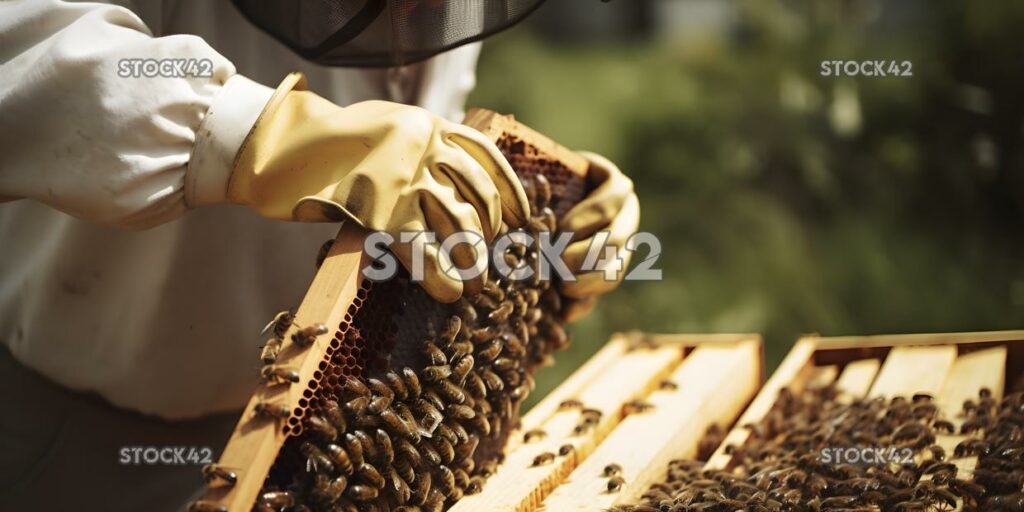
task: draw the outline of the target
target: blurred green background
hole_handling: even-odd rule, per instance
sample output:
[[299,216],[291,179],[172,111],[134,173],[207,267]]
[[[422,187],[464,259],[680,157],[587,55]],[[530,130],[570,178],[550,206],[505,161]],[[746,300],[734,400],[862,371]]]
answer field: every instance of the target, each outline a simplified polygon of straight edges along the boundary
[[[479,67],[478,86],[468,103],[508,113],[570,147],[593,150],[609,157],[634,179],[642,205],[641,229],[656,234],[662,242],[663,281],[627,283],[605,298],[592,316],[574,326],[574,345],[539,375],[534,402],[575,369],[614,332],[638,329],[655,332],[758,332],[764,335],[770,372],[799,335],[812,332],[830,335],[1024,328],[1024,3],[889,1],[820,2],[685,0],[556,0],[545,4],[531,19],[485,43]],[[911,61],[913,77],[822,77],[821,61],[837,59]]]

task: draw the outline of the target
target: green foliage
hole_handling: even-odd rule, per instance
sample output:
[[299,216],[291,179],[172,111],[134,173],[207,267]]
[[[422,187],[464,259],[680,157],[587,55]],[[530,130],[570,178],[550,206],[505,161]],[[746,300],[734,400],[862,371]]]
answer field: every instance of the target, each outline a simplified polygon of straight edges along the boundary
[[[642,229],[660,236],[664,281],[627,283],[604,299],[595,313],[574,328],[576,342],[553,369],[542,371],[536,396],[542,396],[605,341],[611,332],[636,329],[665,332],[761,332],[767,337],[769,366],[775,365],[800,333],[817,332],[828,335],[1017,328],[1024,326],[1024,93],[1023,5],[1013,3],[939,2],[926,4],[858,1],[822,3],[749,1],[737,3],[736,24],[723,33],[675,45],[669,37],[629,43],[576,44],[548,42],[520,28],[485,44],[477,89],[469,103],[510,113],[569,146],[604,153],[634,178],[642,206]],[[820,76],[820,62],[835,59],[912,60],[913,78],[840,78]]]

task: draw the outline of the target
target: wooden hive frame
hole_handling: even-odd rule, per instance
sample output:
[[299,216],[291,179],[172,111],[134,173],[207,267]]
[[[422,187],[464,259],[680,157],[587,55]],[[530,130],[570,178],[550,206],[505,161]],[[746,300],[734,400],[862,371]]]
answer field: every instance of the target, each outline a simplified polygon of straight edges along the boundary
[[[466,496],[452,507],[450,512],[558,510],[598,510],[640,494],[649,485],[662,477],[662,470],[671,458],[694,456],[699,440],[711,422],[729,427],[752,398],[764,379],[762,341],[757,334],[683,335],[647,335],[632,333],[618,334],[565,381],[523,416],[519,432],[510,439],[504,460],[479,494]],[[611,461],[620,464],[627,484],[617,493],[606,492],[607,480],[601,474],[602,468]],[[570,400],[602,413],[594,426],[580,433],[573,432],[582,417],[581,409],[561,406]],[[654,406],[651,411],[626,415],[627,404],[637,399]],[[544,438],[526,443],[524,433],[542,431]],[[659,389],[666,379],[676,384],[676,389]],[[539,464],[537,457],[553,456]],[[560,453],[567,444],[572,449]]]
[[[358,296],[364,277],[360,270],[370,262],[363,251],[363,243],[367,233],[355,223],[345,222],[340,229],[334,243],[312,281],[304,298],[295,312],[293,325],[284,336],[284,342],[276,363],[294,368],[299,374],[298,384],[270,386],[258,385],[246,406],[219,459],[218,465],[235,473],[238,481],[232,486],[221,485],[209,487],[201,499],[212,505],[218,505],[232,512],[248,512],[256,502],[267,475],[288,435],[282,427],[290,421],[297,424],[296,417],[309,389],[318,379],[319,368],[333,340],[327,335],[318,337],[310,347],[303,348],[292,342],[291,337],[300,327],[321,323],[331,327],[340,324],[352,304],[363,300]],[[520,123],[511,116],[506,116],[484,109],[471,109],[467,114],[464,124],[479,130],[495,142],[507,135],[530,146],[542,157],[559,162],[575,174],[585,178],[589,165],[586,159]],[[255,414],[259,403],[281,404],[294,412],[288,420],[272,420]]]
[[[988,388],[997,399],[1003,396],[1008,375],[1017,376],[1024,374],[1024,331],[978,332],[893,335],[824,338],[816,335],[800,338],[705,466],[706,469],[731,469],[734,464],[727,445],[743,446],[751,432],[744,425],[760,422],[770,410],[784,387],[796,392],[835,383],[840,401],[864,397],[911,396],[917,392],[933,395],[944,416],[959,429],[961,405],[967,398],[975,399],[982,388]],[[935,442],[949,453],[967,436],[939,434]],[[977,461],[974,456],[952,460],[959,467],[958,478],[971,474]]]

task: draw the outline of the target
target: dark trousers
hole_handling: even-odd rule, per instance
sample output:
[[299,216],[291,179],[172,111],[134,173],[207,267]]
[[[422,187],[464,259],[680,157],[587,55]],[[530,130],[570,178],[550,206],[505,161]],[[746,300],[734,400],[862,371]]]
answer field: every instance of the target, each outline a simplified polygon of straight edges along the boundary
[[114,407],[96,395],[75,392],[62,388],[17,362],[5,347],[0,346],[0,511],[48,510],[160,512],[181,510],[202,488],[200,465],[195,458],[184,465],[160,463],[133,465],[133,454],[124,450],[131,447],[179,447],[210,448],[215,462],[238,419],[238,413],[221,414],[194,420],[174,422],[146,416]]

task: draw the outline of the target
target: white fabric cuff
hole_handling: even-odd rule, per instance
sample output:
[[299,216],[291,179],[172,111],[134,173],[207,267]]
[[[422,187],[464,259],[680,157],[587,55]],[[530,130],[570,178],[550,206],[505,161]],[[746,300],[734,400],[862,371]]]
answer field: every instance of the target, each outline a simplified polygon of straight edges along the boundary
[[192,208],[225,202],[228,182],[239,149],[275,90],[240,75],[235,75],[227,80],[214,100],[199,127],[186,173],[184,190],[186,207]]

